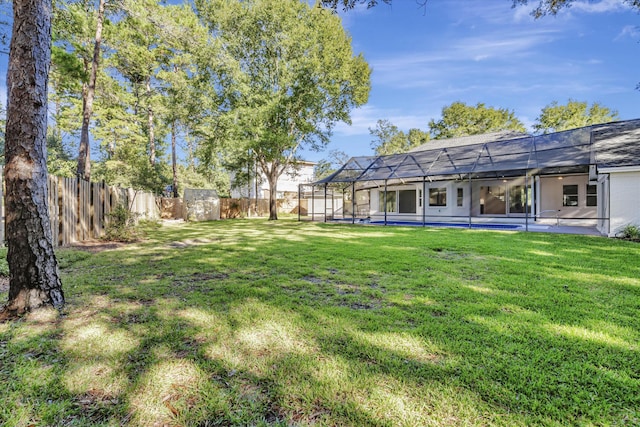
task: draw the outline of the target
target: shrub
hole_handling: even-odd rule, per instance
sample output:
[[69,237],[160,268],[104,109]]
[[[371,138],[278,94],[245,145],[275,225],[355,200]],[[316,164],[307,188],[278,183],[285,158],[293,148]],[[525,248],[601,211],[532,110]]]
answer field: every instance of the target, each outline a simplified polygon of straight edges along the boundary
[[128,208],[121,204],[118,204],[108,215],[109,221],[105,229],[105,235],[103,239],[108,241],[131,242],[139,240],[143,236],[136,222],[137,215],[131,212]]
[[632,224],[628,224],[618,233],[618,237],[624,239],[636,241],[640,241],[640,226]]

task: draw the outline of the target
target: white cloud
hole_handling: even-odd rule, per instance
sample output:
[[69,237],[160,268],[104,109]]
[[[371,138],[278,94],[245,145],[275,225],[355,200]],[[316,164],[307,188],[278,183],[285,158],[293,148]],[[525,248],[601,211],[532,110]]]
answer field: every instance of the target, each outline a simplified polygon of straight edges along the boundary
[[337,124],[334,130],[334,134],[344,136],[369,135],[369,128],[375,128],[378,120],[383,119],[388,120],[401,130],[406,131],[412,128],[426,129],[429,118],[425,115],[409,115],[400,113],[398,110],[390,109],[378,108],[372,105],[366,105],[362,107],[352,111],[352,125],[347,125],[343,123]]
[[[558,31],[544,28],[536,28],[506,35],[504,31],[477,36],[467,36],[459,39],[443,40],[437,48],[421,47],[423,49],[371,61],[373,71],[372,80],[374,85],[384,85],[399,89],[420,88],[438,88],[443,80],[451,82],[473,75],[490,75],[494,72],[504,76],[518,74],[526,64],[525,59],[535,54],[537,47],[553,42]],[[478,70],[479,62],[482,68]]]
[[571,9],[581,11],[587,13],[601,13],[614,12],[627,9],[630,7],[624,3],[623,0],[602,0],[597,2],[591,1],[577,1],[572,4]]
[[624,27],[623,28],[615,39],[616,40],[627,38],[638,38],[640,35],[640,27],[633,25],[628,25]]

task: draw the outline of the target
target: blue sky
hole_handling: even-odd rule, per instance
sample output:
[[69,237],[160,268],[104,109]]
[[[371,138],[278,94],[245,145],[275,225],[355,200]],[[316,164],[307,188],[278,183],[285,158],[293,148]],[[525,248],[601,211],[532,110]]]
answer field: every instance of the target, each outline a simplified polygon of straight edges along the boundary
[[474,105],[479,102],[498,108],[509,108],[530,129],[543,107],[555,100],[562,104],[569,99],[600,103],[618,111],[620,119],[640,118],[640,91],[635,89],[640,80],[640,14],[617,0],[601,0],[577,3],[557,16],[534,20],[529,13],[538,0],[532,0],[530,6],[511,8],[512,0],[429,0],[425,9],[419,8],[414,0],[393,0],[392,6],[382,4],[372,9],[360,8],[341,14],[344,26],[353,38],[354,52],[362,52],[373,69],[369,102],[364,106],[352,112],[352,126],[338,125],[327,149],[322,152],[302,152],[304,158],[315,161],[325,158],[330,150],[340,150],[352,156],[373,154],[368,128],[375,127],[377,119],[388,119],[405,132],[413,126],[427,131],[429,119],[440,119],[442,107],[456,101]]
[[[352,37],[353,51],[363,53],[373,70],[369,103],[352,112],[353,125],[337,124],[330,144],[321,152],[302,151],[301,156],[307,160],[316,161],[327,157],[330,150],[340,150],[352,156],[373,154],[368,128],[375,127],[377,119],[387,119],[404,131],[414,127],[426,130],[429,119],[440,119],[442,107],[456,101],[474,105],[479,102],[498,108],[509,108],[529,129],[544,106],[555,100],[563,104],[569,99],[600,103],[618,111],[620,119],[640,118],[640,91],[635,89],[640,80],[640,14],[619,0],[578,1],[557,16],[535,20],[529,15],[533,6],[511,8],[512,0],[428,0],[426,9],[418,7],[415,0],[394,0],[392,5],[381,4],[374,8],[359,7],[346,13],[340,12],[345,27]],[[3,88],[6,75],[6,55],[0,55],[0,84]],[[7,91],[1,90],[0,100],[5,103]],[[0,11],[9,12],[10,8],[4,3]]]

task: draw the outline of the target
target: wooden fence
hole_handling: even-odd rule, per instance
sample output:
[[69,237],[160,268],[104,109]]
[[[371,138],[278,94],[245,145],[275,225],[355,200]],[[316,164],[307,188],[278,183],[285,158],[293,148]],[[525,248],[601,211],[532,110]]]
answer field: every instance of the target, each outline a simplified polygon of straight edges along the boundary
[[[110,213],[117,207],[121,205],[130,210],[137,218],[152,219],[159,219],[159,213],[155,196],[150,193],[106,185],[105,183],[93,183],[73,178],[49,176],[48,181],[48,197],[51,227],[54,246],[66,246],[77,242],[101,238],[105,233],[105,228],[110,220]],[[4,243],[5,237],[5,224],[4,197],[0,186],[0,242]],[[3,172],[0,168],[0,180]]]

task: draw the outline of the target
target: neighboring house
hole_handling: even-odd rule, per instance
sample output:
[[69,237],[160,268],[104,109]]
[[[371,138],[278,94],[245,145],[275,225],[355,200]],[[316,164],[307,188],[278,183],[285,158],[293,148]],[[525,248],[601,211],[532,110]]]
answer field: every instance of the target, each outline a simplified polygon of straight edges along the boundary
[[[386,156],[356,157],[351,159],[338,171],[326,178],[313,183],[313,187],[340,188],[346,194],[343,218],[365,218],[369,221],[422,223],[437,222],[523,224],[558,223],[594,227],[604,235],[613,236],[628,224],[640,224],[640,119],[591,126],[557,133],[536,136],[509,132],[502,132],[468,137],[431,141],[406,153]],[[339,218],[335,211],[327,217]]]
[[[299,161],[294,165],[288,166],[284,173],[279,178],[277,184],[277,200],[290,199],[297,199],[299,185],[313,182],[314,178],[314,168],[316,163],[307,161]],[[231,177],[231,197],[234,198],[268,199],[270,194],[270,190],[267,178],[263,173],[258,170],[257,178],[254,176],[249,183],[240,184],[236,184],[233,175]]]

